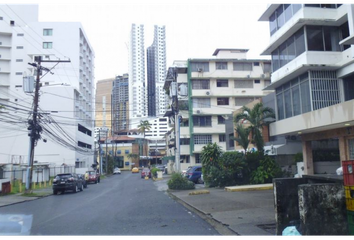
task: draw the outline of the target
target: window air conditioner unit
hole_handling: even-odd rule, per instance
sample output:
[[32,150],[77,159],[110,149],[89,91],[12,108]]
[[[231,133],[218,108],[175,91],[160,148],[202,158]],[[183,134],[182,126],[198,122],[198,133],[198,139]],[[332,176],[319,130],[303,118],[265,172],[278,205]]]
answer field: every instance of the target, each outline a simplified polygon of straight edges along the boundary
[[203,68],[198,68],[198,70],[197,68],[198,72],[203,72]]
[[206,91],[206,95],[211,95],[211,92],[210,91]]
[[197,110],[196,113],[199,114],[202,112],[199,110]]

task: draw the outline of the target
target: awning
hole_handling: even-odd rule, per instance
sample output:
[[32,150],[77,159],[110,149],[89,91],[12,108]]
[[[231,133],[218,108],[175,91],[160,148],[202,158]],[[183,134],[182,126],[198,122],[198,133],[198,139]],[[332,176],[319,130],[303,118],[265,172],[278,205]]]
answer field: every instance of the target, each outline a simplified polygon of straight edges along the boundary
[[173,160],[174,161],[175,160],[175,156],[165,156],[160,159],[162,160],[167,160],[165,161],[169,160]]

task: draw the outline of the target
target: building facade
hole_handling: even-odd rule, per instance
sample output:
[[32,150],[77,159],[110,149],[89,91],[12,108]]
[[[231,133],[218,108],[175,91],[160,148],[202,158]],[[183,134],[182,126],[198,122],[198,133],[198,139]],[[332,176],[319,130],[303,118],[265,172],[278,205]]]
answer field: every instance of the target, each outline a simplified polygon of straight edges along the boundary
[[[171,70],[177,72],[176,77],[178,92],[178,112],[181,118],[178,125],[180,126],[180,137],[179,141],[180,147],[180,155],[181,169],[185,169],[189,165],[201,164],[200,154],[204,146],[209,143],[216,143],[225,151],[227,147],[225,131],[225,120],[233,111],[239,109],[246,104],[264,96],[272,91],[263,91],[263,88],[270,84],[270,73],[271,67],[270,60],[258,59],[247,59],[247,49],[217,49],[213,54],[214,58],[206,59],[190,59],[184,63],[178,61]],[[176,122],[174,116],[176,104],[171,101],[172,111],[167,111],[166,115],[169,115],[175,126]],[[172,87],[170,88],[172,82],[170,78],[166,79],[165,89],[169,89],[171,98],[173,99]],[[174,155],[174,149],[169,149],[166,154]],[[170,137],[166,137],[172,140],[177,139],[173,132]]]
[[112,110],[112,129],[114,134],[111,135],[113,135],[123,130],[127,130],[129,126],[129,79],[128,74],[123,74],[123,76],[117,76],[113,82],[111,112]]
[[[80,23],[38,22],[38,5],[1,5],[0,22],[1,31],[0,36],[0,76],[1,80],[0,87],[0,104],[4,106],[2,112],[8,116],[2,119],[0,126],[2,134],[0,141],[3,151],[0,161],[7,163],[12,162],[21,163],[28,162],[29,139],[27,130],[28,124],[27,119],[31,117],[33,100],[33,78],[37,75],[36,68],[27,63],[35,63],[35,57],[40,56],[43,61],[41,65],[47,69],[41,72],[41,84],[39,102],[39,123],[42,128],[41,140],[39,140],[35,148],[34,162],[48,162],[54,165],[72,165],[78,167],[89,167],[93,162],[93,155],[94,141],[93,134],[94,118],[93,114],[94,78],[94,52]],[[70,63],[60,63],[56,66],[58,59],[65,60],[70,59]],[[62,41],[63,37],[67,41]]]
[[113,109],[111,108],[112,104],[112,93],[114,78],[112,78],[108,79],[98,80],[96,84],[95,107],[95,128],[106,129],[108,130],[109,135],[112,135],[113,128],[111,118],[112,120],[112,113]]
[[145,60],[144,37],[144,25],[132,24],[130,36],[129,61],[129,125],[129,129],[135,128],[139,125],[140,121],[145,119],[148,115],[147,94],[145,76]]
[[154,36],[153,43],[147,50],[147,73],[148,95],[148,100],[149,104],[148,115],[151,116],[163,116],[166,110],[167,103],[166,98],[165,92],[163,88],[166,77],[166,31],[165,26],[154,25]]
[[354,80],[353,39],[354,34],[353,5],[343,4],[271,4],[261,16],[260,21],[268,21],[270,25],[270,44],[262,54],[272,56],[272,68],[271,84],[266,88],[277,92],[275,97],[277,121],[270,125],[270,136],[283,136],[288,135],[301,137],[305,174],[323,173],[316,166],[322,162],[333,163],[332,169],[325,173],[334,173],[337,168],[341,166],[340,161],[354,159],[354,130],[353,126]]

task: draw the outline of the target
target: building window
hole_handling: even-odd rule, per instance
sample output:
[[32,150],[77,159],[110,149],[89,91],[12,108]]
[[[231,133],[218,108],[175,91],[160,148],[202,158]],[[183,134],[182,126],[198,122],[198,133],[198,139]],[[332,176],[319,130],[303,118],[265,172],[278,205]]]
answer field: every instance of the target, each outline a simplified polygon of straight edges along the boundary
[[229,105],[229,98],[217,98],[217,105]]
[[227,70],[228,69],[227,66],[227,62],[216,62],[216,69],[219,70]]
[[17,36],[24,36],[24,34],[22,33],[18,33]]
[[191,62],[191,71],[194,72],[209,72],[209,62]]
[[225,118],[220,115],[216,116],[218,117],[218,124],[225,124]]
[[251,102],[255,100],[255,98],[251,97],[236,97],[235,100],[235,106],[244,106]]
[[190,143],[190,139],[188,138],[181,138],[180,141],[180,145],[189,145]]
[[121,150],[117,150],[117,154],[121,154]]
[[52,42],[43,42],[43,48],[46,49],[52,49]]
[[201,163],[200,154],[195,154],[195,163]]
[[209,108],[211,107],[210,102],[210,98],[193,98],[193,108]]
[[125,150],[125,154],[129,154],[129,150]]
[[260,84],[260,80],[254,80],[255,85],[256,84]]
[[53,34],[53,29],[43,29],[43,36],[52,36]]
[[234,134],[232,133],[230,134],[229,135],[229,146],[230,148],[234,148],[234,142],[233,137],[234,139]]
[[181,155],[180,157],[181,161],[182,163],[182,161],[186,163],[190,163],[190,156],[188,155]]
[[354,139],[350,139],[348,140],[349,152],[349,159],[354,159]]
[[196,127],[211,127],[212,125],[211,120],[211,116],[193,116],[193,125]]
[[194,135],[194,143],[197,144],[205,144],[212,143],[212,135]]
[[197,89],[195,90],[202,89],[210,89],[210,80],[206,80],[196,79],[194,80],[192,80],[192,89]]
[[17,46],[16,49],[23,49],[25,47],[21,46]]
[[234,88],[253,88],[253,81],[251,80],[234,80]]
[[252,63],[246,63],[238,62],[234,62],[233,65],[233,70],[236,71],[252,71]]
[[218,79],[217,80],[217,87],[228,87],[228,80]]
[[226,142],[226,138],[225,134],[219,134],[219,142]]

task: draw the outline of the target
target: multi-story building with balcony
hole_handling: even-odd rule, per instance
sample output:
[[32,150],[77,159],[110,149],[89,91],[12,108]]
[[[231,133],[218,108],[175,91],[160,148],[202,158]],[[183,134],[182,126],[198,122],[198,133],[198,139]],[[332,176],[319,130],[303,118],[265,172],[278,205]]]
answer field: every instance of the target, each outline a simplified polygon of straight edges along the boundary
[[113,78],[109,78],[111,79],[104,79],[97,81],[96,85],[95,106],[95,128],[98,129],[106,129],[109,134],[109,136],[113,135],[112,132],[113,131],[112,126],[111,120],[112,118],[112,110],[111,106],[112,102],[112,93],[113,83],[115,79]]
[[335,163],[326,173],[334,173],[337,168],[341,166],[340,161],[354,159],[354,130],[353,126],[354,82],[354,60],[353,56],[354,32],[354,5],[342,4],[270,4],[261,17],[259,21],[268,21],[270,28],[270,44],[262,54],[272,56],[272,69],[271,84],[266,89],[276,91],[276,113],[277,121],[270,125],[270,136],[301,136],[302,142],[305,174],[323,173],[316,168],[319,162]]
[[[247,49],[216,49],[213,55],[215,58],[205,59],[192,59],[182,62],[175,62],[175,66],[170,68],[166,79],[165,88],[170,94],[172,100],[173,98],[173,82],[177,82],[178,94],[178,112],[180,116],[180,154],[181,169],[185,169],[189,165],[201,164],[200,155],[202,149],[206,144],[216,142],[226,152],[225,119],[235,110],[239,109],[246,104],[267,95],[270,91],[263,91],[263,89],[270,84],[270,73],[271,67],[270,60],[260,59],[247,59],[246,55],[248,51]],[[171,147],[167,150],[167,155],[174,156],[175,154],[174,149],[175,133],[171,131],[171,135],[166,138],[171,140],[173,144],[166,144]],[[176,102],[171,102],[171,110],[166,112],[166,116],[170,116],[170,120],[175,125],[174,117],[176,106]]]

